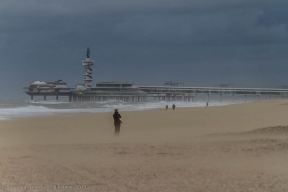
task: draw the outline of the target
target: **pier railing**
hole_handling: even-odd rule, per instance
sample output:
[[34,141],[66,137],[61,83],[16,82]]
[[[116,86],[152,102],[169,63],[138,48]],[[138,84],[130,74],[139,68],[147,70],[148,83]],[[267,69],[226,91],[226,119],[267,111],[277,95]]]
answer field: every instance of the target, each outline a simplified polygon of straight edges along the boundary
[[148,94],[222,94],[247,95],[275,95],[288,96],[288,89],[282,89],[276,88],[278,89],[270,88],[232,88],[202,87],[180,87],[154,86],[139,86],[139,90],[146,92]]

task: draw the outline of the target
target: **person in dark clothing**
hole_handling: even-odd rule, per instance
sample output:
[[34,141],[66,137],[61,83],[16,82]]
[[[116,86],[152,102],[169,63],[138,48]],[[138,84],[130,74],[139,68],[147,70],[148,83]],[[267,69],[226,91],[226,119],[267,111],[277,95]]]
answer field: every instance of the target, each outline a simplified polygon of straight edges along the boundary
[[208,107],[208,103],[207,101],[206,107]]
[[173,111],[174,109],[175,111],[175,107],[176,107],[174,103],[172,106]]
[[166,105],[166,110],[168,110],[168,105]]
[[121,116],[118,112],[118,109],[115,109],[115,111],[113,115],[115,130],[115,135],[119,135],[120,129],[120,128],[122,121],[120,120]]

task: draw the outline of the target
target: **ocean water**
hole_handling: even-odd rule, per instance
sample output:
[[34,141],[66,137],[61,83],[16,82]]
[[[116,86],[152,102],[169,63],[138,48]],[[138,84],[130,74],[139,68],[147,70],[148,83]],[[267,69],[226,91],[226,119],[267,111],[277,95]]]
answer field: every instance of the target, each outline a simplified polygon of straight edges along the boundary
[[[45,101],[41,100],[36,101],[28,100],[0,100],[0,120],[7,120],[20,117],[28,117],[39,116],[54,115],[66,113],[82,113],[87,112],[91,113],[112,112],[117,108],[120,111],[136,111],[153,109],[158,108],[162,108],[164,109],[167,104],[170,109],[174,103],[176,105],[176,109],[180,107],[206,107],[207,100],[207,96],[199,96],[196,102],[180,101],[155,101],[152,99],[148,100],[148,102],[126,102],[114,100],[101,101],[93,102],[95,101],[87,102],[73,102],[50,100]],[[225,96],[222,97],[222,101],[220,103],[220,97],[216,95],[215,96],[211,95],[209,99],[209,106],[219,106],[235,104],[240,103],[245,103],[245,96],[235,96],[233,101],[231,95]],[[254,96],[247,96],[246,102],[255,102],[259,99]],[[261,96],[259,100],[266,100],[265,96]],[[279,98],[271,98],[274,99],[281,99]]]

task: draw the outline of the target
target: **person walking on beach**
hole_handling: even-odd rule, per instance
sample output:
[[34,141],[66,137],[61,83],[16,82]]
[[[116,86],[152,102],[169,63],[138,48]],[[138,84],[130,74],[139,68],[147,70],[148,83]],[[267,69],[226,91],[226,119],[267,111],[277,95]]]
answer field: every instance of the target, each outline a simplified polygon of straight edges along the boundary
[[208,103],[207,101],[206,107],[208,107]]
[[168,110],[168,105],[166,105],[166,110]]
[[173,111],[174,109],[175,111],[175,107],[176,107],[174,103],[172,106]]
[[119,135],[120,129],[120,128],[122,121],[120,120],[121,116],[118,112],[118,109],[115,109],[115,111],[113,115],[115,130],[115,135]]

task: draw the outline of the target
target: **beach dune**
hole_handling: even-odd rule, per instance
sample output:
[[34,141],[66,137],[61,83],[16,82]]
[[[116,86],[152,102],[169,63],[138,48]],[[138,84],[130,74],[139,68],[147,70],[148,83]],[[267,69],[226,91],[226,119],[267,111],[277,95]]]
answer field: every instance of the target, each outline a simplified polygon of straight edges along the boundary
[[115,138],[112,113],[92,113],[70,114],[30,118],[24,118],[0,122],[0,178],[3,191],[52,191],[58,189],[64,191],[187,191],[288,191],[288,165],[287,161],[288,153],[288,100],[248,103],[214,107],[178,108],[174,110],[155,109],[144,111],[120,112],[123,122],[119,136]]

